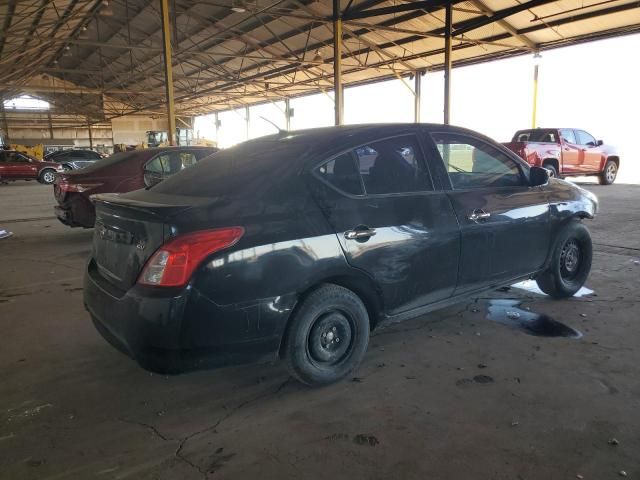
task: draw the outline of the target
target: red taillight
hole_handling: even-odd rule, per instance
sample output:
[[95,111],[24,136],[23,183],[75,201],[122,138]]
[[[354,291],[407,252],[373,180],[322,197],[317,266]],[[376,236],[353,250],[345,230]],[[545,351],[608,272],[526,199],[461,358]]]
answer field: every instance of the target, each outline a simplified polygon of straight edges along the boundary
[[233,245],[244,235],[244,227],[231,227],[221,229],[198,231],[177,236],[173,238],[159,248],[147,262],[138,279],[138,284],[167,287],[177,287],[186,285],[197,267],[208,256],[218,251]]
[[79,193],[87,191],[103,185],[102,183],[83,183],[85,184],[68,183],[63,180],[59,182],[58,181],[57,185],[61,191],[66,192],[79,192]]

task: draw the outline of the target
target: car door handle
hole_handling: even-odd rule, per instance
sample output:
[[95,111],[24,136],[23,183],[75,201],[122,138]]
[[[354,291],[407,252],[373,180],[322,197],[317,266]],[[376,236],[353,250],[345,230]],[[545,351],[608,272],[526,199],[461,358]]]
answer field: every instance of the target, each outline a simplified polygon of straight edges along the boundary
[[481,209],[476,209],[470,214],[469,214],[467,218],[472,221],[476,222],[482,220],[488,219],[491,215],[491,214]]
[[364,229],[360,230],[348,230],[344,232],[345,239],[352,240],[364,239],[369,238],[373,236],[377,233],[374,229]]

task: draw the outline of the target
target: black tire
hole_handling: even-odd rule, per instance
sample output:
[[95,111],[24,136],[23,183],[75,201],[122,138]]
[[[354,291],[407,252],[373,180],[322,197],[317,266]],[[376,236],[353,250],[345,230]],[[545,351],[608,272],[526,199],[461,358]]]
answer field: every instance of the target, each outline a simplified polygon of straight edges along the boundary
[[549,172],[549,177],[556,178],[560,178],[558,174],[558,172],[556,168],[553,164],[549,163],[544,163],[543,168],[547,169]]
[[51,169],[45,169],[41,171],[38,179],[40,183],[47,184],[47,185],[52,184],[54,183],[55,179],[55,170]]
[[564,298],[573,296],[584,285],[590,272],[592,261],[592,241],[588,230],[581,222],[573,221],[566,226],[559,234],[556,240],[550,263],[547,270],[536,279],[539,288],[545,293],[555,298]]
[[608,160],[606,163],[602,172],[599,176],[599,183],[602,185],[609,185],[613,184],[617,176],[618,170],[618,166],[616,162],[612,160]]
[[338,285],[326,284],[313,291],[302,300],[294,313],[289,325],[284,344],[283,354],[291,375],[301,382],[311,386],[321,386],[336,382],[346,377],[359,365],[367,350],[370,326],[368,313],[363,303],[355,293]]

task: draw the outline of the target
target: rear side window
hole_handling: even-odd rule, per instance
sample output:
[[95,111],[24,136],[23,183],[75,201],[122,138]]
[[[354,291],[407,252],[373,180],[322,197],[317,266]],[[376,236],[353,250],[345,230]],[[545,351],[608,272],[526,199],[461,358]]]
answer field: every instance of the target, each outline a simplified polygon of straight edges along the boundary
[[99,154],[97,152],[89,151],[84,151],[83,154],[84,158],[90,160],[96,160],[101,158]]
[[391,194],[428,191],[434,190],[431,179],[425,168],[423,156],[416,137],[412,136],[403,136],[370,143],[343,154],[320,166],[316,170],[320,177],[338,189],[350,194],[361,195]]
[[454,189],[481,188],[519,186],[526,185],[525,179],[518,164],[510,157],[491,144],[473,137],[456,133],[433,133],[432,137],[443,161]]
[[382,194],[416,192],[428,190],[434,190],[430,178],[425,170],[423,157],[416,138],[412,136],[404,136],[380,141],[355,149],[355,154],[364,185],[367,194]]
[[319,176],[328,183],[332,185],[336,188],[344,192],[355,195],[363,195],[362,185],[355,161],[351,153],[347,152],[320,166],[316,170]]
[[158,183],[170,176],[179,172],[183,169],[195,164],[197,160],[193,154],[189,152],[180,152],[172,151],[159,154],[147,163],[144,168],[144,177],[145,185],[149,187]]

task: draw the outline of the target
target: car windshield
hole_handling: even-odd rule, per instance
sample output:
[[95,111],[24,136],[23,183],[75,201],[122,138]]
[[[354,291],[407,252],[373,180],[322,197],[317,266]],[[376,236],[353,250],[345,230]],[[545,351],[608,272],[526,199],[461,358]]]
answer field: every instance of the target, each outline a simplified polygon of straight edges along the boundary
[[558,143],[559,140],[557,130],[553,129],[532,129],[528,130],[521,130],[516,133],[511,141],[518,142],[523,142]]
[[284,177],[296,172],[300,165],[296,160],[308,153],[310,147],[307,143],[290,141],[283,139],[249,141],[228,149],[217,152],[189,168],[184,170],[153,187],[154,192],[167,194],[200,197],[227,195],[256,188],[263,190]]

